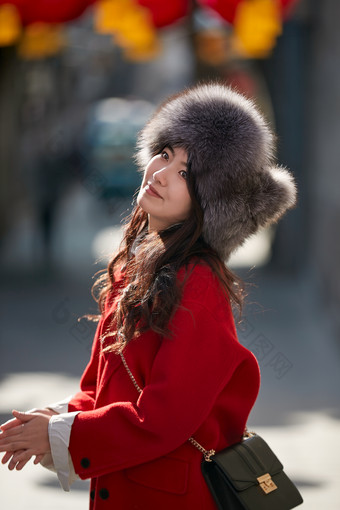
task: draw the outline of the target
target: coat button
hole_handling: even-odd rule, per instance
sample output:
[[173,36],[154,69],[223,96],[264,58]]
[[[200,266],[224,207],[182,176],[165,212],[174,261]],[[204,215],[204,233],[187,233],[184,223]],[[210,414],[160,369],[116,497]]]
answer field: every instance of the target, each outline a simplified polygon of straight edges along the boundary
[[90,493],[90,498],[93,502],[95,498],[95,490],[91,490]]
[[82,458],[80,463],[82,467],[86,469],[87,468],[89,468],[90,464],[90,460],[87,458]]
[[109,498],[109,491],[105,488],[101,488],[103,489],[100,489],[99,493],[99,497],[104,500],[105,500]]

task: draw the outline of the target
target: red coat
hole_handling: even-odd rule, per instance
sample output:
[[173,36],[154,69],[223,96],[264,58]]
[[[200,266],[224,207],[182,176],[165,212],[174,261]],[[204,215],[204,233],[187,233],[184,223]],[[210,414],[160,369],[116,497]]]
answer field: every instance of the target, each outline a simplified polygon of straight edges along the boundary
[[[223,295],[216,278],[207,266],[196,266],[185,287],[180,308],[175,313],[171,326],[174,336],[170,339],[164,339],[150,330],[132,341],[125,350],[125,358],[140,387],[144,389],[140,395],[133,385],[118,354],[101,352],[100,334],[109,324],[116,297],[114,293],[96,332],[91,359],[81,379],[81,390],[70,402],[69,411],[81,410],[73,423],[69,447],[75,470],[82,479],[91,478],[90,507],[96,510],[112,509],[119,510],[216,510],[215,505],[201,473],[200,467],[202,455],[187,439],[192,436],[207,449],[219,450],[241,439],[248,416],[257,396],[259,387],[259,371],[255,356],[238,342],[231,310]],[[122,285],[122,281],[116,283],[116,291]]]

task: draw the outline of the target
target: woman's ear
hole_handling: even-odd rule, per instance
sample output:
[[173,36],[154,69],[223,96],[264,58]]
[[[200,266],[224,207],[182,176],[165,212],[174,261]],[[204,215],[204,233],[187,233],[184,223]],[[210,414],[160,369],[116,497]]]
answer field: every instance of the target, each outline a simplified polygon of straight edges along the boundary
[[284,213],[289,209],[294,207],[296,203],[297,193],[296,186],[292,174],[282,167],[274,166],[266,169],[257,175],[257,185],[250,198],[249,205],[251,215],[259,227],[263,227],[271,223],[277,222]]

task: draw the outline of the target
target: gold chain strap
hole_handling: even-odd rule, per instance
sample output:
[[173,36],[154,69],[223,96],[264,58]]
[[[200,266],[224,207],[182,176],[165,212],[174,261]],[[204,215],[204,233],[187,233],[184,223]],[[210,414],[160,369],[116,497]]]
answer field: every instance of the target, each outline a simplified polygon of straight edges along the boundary
[[[199,443],[192,437],[189,437],[189,442],[201,452],[204,456],[205,461],[210,462],[212,462],[211,461],[210,457],[216,453],[215,450],[211,449],[212,450],[207,450]],[[119,352],[123,364],[134,386],[138,392],[139,394],[143,391],[142,390],[138,384],[131,371],[122,352],[122,351]]]
[[201,453],[203,453],[205,461],[210,462],[212,462],[210,457],[216,454],[215,449],[207,450],[199,443],[192,437],[191,437],[188,439],[194,447],[195,446]]
[[120,351],[120,355],[124,366],[130,377],[133,383],[133,384],[138,392],[138,393],[142,393],[142,390],[138,384],[131,371],[129,368],[125,358],[122,352],[123,351]]

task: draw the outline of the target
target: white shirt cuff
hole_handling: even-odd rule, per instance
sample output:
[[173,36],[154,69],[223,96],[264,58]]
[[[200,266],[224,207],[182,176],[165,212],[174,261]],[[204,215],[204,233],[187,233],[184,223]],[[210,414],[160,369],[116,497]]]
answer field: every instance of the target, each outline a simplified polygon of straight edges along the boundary
[[[49,440],[51,448],[51,452],[54,468],[57,474],[60,484],[64,491],[69,491],[72,483],[79,478],[75,472],[71,457],[68,450],[72,425],[75,418],[79,411],[54,415],[50,418],[48,430],[49,436]],[[46,459],[47,463],[48,465],[48,459]]]
[[67,413],[68,411],[68,405],[71,399],[72,399],[72,394],[64,399],[54,403],[48,405],[47,408],[52,410],[60,414],[63,413]]

